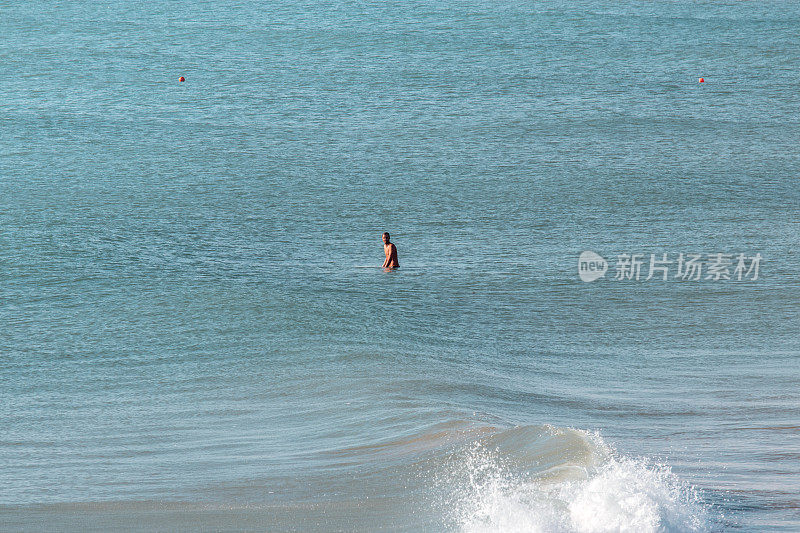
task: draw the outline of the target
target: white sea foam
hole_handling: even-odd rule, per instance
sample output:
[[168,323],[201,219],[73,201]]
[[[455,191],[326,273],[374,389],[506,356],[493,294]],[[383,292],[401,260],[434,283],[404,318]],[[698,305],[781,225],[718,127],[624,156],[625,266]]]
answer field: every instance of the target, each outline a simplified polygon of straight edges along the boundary
[[555,432],[569,433],[568,439],[580,434],[591,446],[591,453],[566,456],[562,464],[542,471],[520,472],[516,464],[511,469],[509,459],[500,448],[481,442],[474,444],[467,454],[461,456],[461,484],[449,503],[451,519],[456,529],[466,532],[578,532],[587,533],[610,532],[638,532],[705,531],[709,529],[708,512],[693,488],[679,480],[666,466],[655,464],[647,460],[624,457],[613,451],[598,436],[578,431],[553,428]]

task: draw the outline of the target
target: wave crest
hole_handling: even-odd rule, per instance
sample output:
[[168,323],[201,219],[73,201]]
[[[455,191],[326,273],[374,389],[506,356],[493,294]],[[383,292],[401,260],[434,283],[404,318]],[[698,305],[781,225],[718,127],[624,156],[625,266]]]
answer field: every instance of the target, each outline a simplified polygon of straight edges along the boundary
[[451,457],[446,474],[449,495],[445,499],[446,516],[456,529],[466,532],[572,532],[591,533],[613,531],[623,532],[704,531],[709,529],[708,514],[695,489],[679,480],[668,467],[643,459],[630,458],[618,454],[597,435],[578,430],[545,426],[523,426],[502,431],[478,439]]

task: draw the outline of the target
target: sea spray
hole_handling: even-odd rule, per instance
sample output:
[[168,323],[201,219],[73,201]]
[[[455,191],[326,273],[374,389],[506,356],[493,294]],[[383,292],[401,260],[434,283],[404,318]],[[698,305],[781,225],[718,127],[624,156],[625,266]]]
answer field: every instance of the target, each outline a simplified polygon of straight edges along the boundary
[[[449,463],[451,469],[448,481],[451,492],[446,498],[446,515],[451,529],[467,532],[569,532],[596,533],[610,531],[650,532],[707,531],[711,528],[710,513],[694,488],[678,479],[669,468],[646,459],[631,458],[618,453],[598,435],[583,431],[545,426],[525,429],[536,436],[540,447],[542,430],[551,437],[545,440],[548,448],[562,440],[565,444],[561,464],[553,464],[552,457],[535,460],[524,468],[515,455],[509,455],[503,439],[506,433],[521,431],[516,428],[471,443],[467,448],[454,453]],[[575,453],[570,443],[578,436],[587,446],[587,453]],[[536,449],[523,450],[530,457],[536,456]]]

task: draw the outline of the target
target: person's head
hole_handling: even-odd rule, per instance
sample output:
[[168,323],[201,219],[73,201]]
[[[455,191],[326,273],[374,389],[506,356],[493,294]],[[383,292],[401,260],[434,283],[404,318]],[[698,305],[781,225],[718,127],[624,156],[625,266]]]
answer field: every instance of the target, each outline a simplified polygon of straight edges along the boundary
[[390,236],[388,232],[384,232],[382,236],[382,239],[385,244],[388,244],[390,241]]

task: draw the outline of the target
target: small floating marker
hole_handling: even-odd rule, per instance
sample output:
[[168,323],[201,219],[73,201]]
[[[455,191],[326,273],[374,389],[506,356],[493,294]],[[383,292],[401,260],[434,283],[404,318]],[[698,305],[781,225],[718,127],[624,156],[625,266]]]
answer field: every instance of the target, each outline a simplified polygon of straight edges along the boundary
[[186,79],[182,76],[180,76],[178,80],[180,82],[184,82],[185,80]]
[[700,82],[698,83],[703,83],[705,82],[704,78],[700,77],[698,81]]

